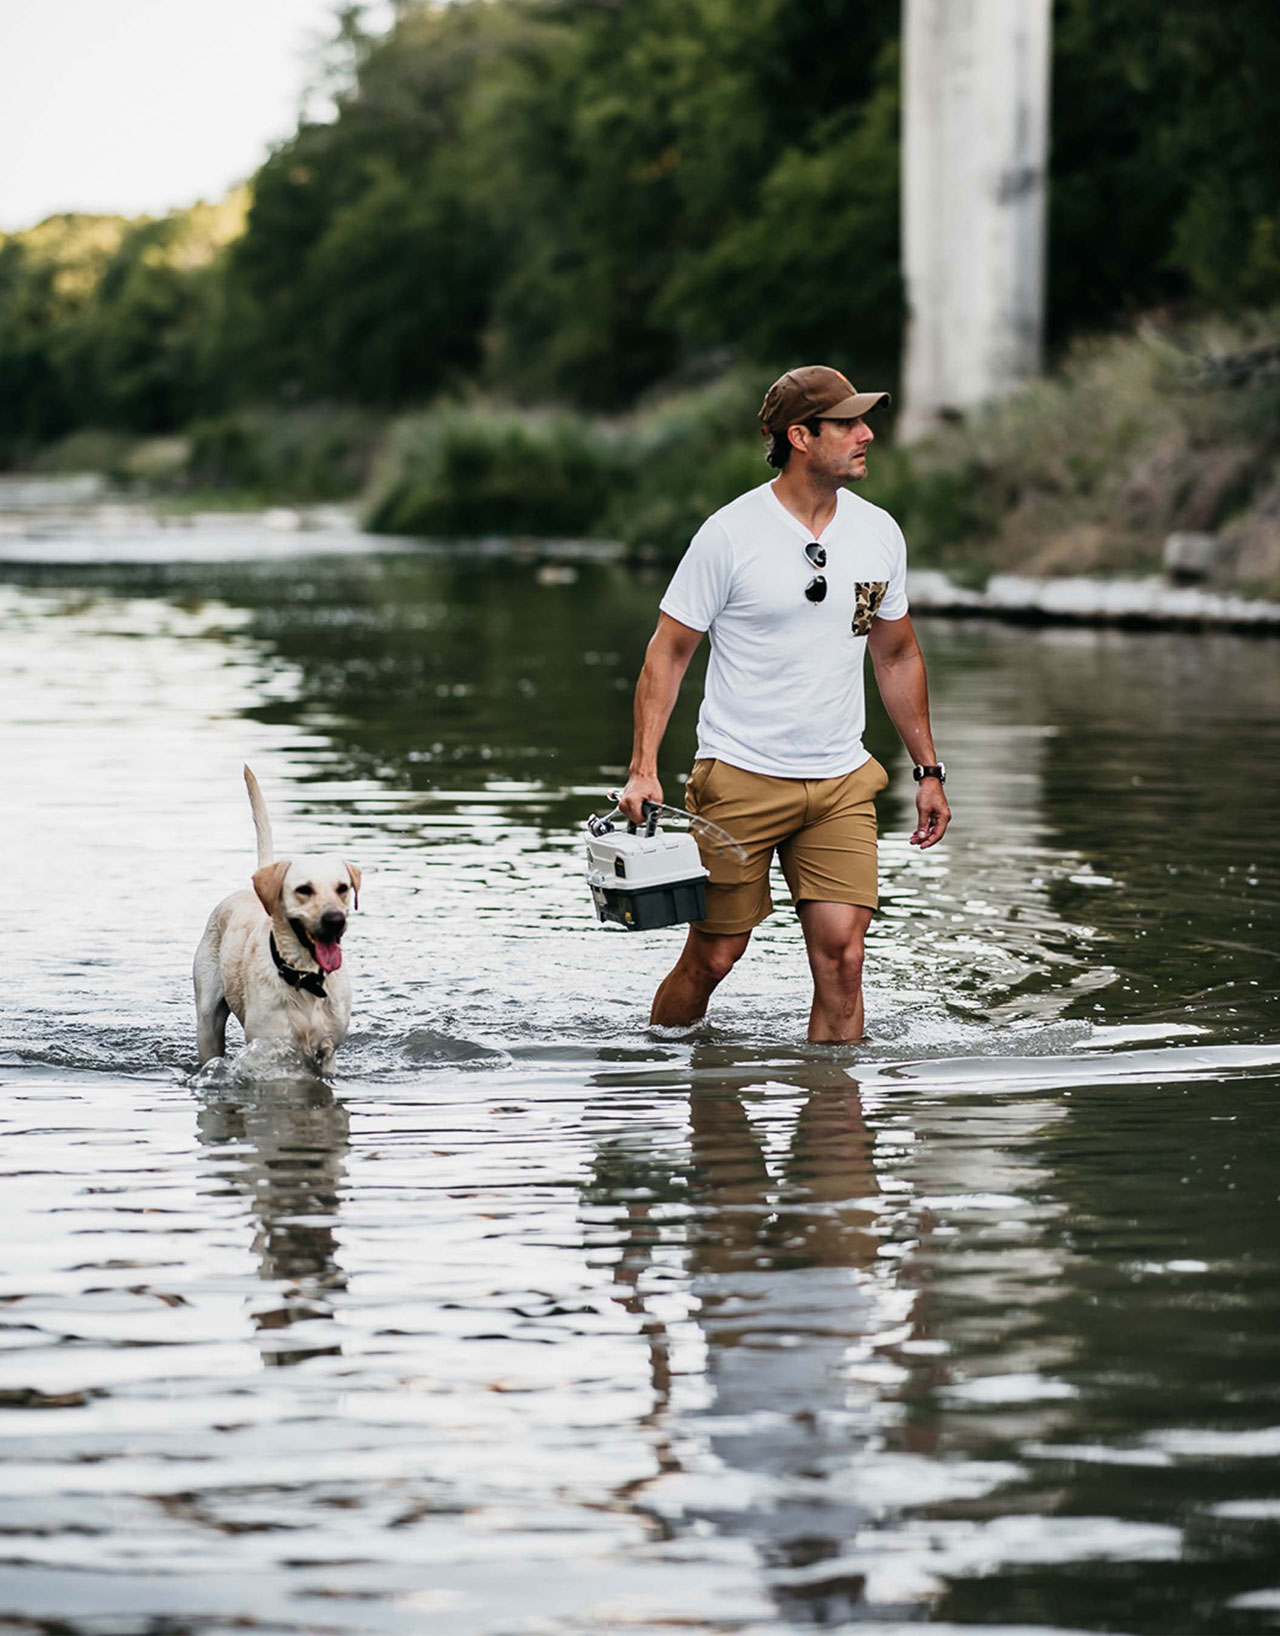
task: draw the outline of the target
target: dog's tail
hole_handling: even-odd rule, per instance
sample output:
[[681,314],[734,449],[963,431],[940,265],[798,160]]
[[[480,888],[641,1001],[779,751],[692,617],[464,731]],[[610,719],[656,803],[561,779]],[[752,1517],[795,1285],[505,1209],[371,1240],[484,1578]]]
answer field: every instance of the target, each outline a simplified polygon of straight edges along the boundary
[[246,763],[243,770],[251,807],[257,840],[258,868],[262,868],[274,862],[274,846],[270,819],[262,793],[254,774]]

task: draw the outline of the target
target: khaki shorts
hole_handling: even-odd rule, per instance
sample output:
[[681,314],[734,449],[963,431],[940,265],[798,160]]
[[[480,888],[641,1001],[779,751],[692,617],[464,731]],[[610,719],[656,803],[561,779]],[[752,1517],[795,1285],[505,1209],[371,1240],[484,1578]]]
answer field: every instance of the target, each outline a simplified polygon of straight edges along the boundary
[[711,935],[732,935],[751,930],[773,911],[768,872],[776,849],[794,904],[809,900],[852,904],[874,909],[878,906],[876,796],[888,783],[888,774],[873,757],[843,777],[810,780],[783,778],[746,771],[718,759],[697,760],[686,786],[686,809],[722,827],[746,850],[745,862],[698,837],[704,863],[710,872],[707,888],[708,915],[694,926]]

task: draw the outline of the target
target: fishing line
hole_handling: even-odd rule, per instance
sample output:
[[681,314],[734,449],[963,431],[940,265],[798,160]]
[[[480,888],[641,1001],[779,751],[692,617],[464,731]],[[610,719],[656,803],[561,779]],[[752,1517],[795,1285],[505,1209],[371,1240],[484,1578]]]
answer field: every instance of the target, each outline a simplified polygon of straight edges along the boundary
[[[713,851],[718,855],[730,852],[740,863],[747,860],[746,850],[725,830],[711,821],[688,811],[662,802],[644,801],[643,806],[646,834],[652,834],[659,817],[664,814],[685,821],[692,833],[704,837]],[[592,815],[587,821],[587,827],[594,836],[606,834],[613,828],[614,820],[621,819],[634,828],[616,804],[612,811],[602,816]],[[617,803],[620,791],[609,791],[609,798]]]

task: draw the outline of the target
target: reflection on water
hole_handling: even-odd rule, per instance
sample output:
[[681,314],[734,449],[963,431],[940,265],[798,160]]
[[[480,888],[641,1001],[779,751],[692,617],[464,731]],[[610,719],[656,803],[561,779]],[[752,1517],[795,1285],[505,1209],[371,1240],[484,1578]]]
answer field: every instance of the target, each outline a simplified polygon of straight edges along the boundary
[[[640,1319],[649,1349],[658,1471],[630,1491],[629,1500],[673,1535],[701,1524],[749,1547],[781,1612],[826,1625],[851,1616],[863,1599],[865,1574],[820,1571],[875,1513],[871,1497],[847,1482],[851,1465],[896,1418],[866,1373],[885,1379],[874,1348],[915,1336],[914,1295],[892,1276],[890,1260],[877,1259],[883,1234],[876,1166],[855,1083],[834,1063],[803,1064],[785,1087],[768,1072],[734,1073],[723,1051],[694,1049],[686,1147],[678,1190],[673,1188],[671,1160],[637,1151],[624,1140],[601,1149],[587,1202],[604,1210],[621,1189],[628,1202],[624,1219],[612,1221],[599,1246],[616,1254],[613,1272],[627,1310]],[[772,1087],[794,1101],[785,1149],[769,1156],[767,1130],[748,1110]],[[680,1375],[698,1379],[698,1401],[681,1404],[673,1386]]]
[[197,1127],[199,1140],[209,1149],[209,1191],[242,1193],[257,1227],[253,1248],[270,1297],[251,1313],[265,1361],[282,1366],[341,1349],[334,1339],[332,1292],[344,1290],[347,1281],[339,1268],[333,1220],[338,1208],[348,1133],[348,1115],[327,1084],[285,1080],[247,1087],[238,1093],[203,1093]]
[[[853,1052],[804,1044],[807,972],[793,917],[767,922],[704,1025],[686,1034],[649,1034],[642,1020],[674,943],[596,928],[581,878],[581,821],[619,776],[656,583],[601,564],[547,585],[530,565],[399,555],[248,561],[12,568],[0,589],[1,841],[14,878],[0,1061],[9,1254],[0,1281],[0,1629],[70,1632],[543,1633],[955,1629],[1228,1633],[1274,1629],[1277,1611],[1275,1092],[1278,656],[1273,645],[1228,639],[930,625],[923,634],[959,821],[944,849],[911,855],[911,780],[883,716],[872,716],[871,746],[895,775],[883,804],[885,906],[871,937],[868,1046]],[[281,849],[349,850],[367,882],[348,943],[358,1000],[336,1085],[253,1051],[187,1080],[195,1061],[188,964],[208,908],[253,867],[242,759],[264,779]],[[691,744],[694,687],[672,726],[672,746]]]

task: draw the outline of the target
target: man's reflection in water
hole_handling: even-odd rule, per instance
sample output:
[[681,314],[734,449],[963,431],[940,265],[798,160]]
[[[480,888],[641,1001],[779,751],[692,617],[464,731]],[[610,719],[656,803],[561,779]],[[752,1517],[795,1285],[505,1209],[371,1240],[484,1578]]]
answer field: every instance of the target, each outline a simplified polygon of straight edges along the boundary
[[340,1353],[332,1328],[323,1322],[332,1316],[331,1294],[345,1286],[345,1276],[337,1264],[335,1231],[348,1141],[348,1112],[323,1082],[308,1080],[204,1090],[197,1123],[199,1139],[209,1149],[208,1166],[221,1182],[245,1195],[257,1225],[253,1244],[262,1281],[271,1287],[270,1296],[252,1311],[265,1364],[285,1366],[316,1355]]
[[[617,1281],[631,1291],[624,1304],[642,1320],[653,1362],[654,1428],[661,1474],[686,1472],[684,1514],[755,1543],[781,1610],[821,1624],[854,1617],[862,1600],[862,1580],[818,1566],[843,1551],[877,1506],[858,1456],[897,1423],[900,1409],[890,1396],[892,1371],[872,1349],[875,1340],[902,1337],[914,1318],[915,1291],[904,1286],[891,1259],[878,1256],[886,1211],[856,1082],[836,1063],[817,1061],[724,1070],[722,1051],[708,1045],[692,1053],[687,1188],[662,1184],[657,1156],[619,1147],[597,1172],[595,1199],[603,1204],[625,1172],[661,1203],[627,1203]],[[706,1346],[701,1411],[673,1413],[671,1350],[683,1340],[676,1325],[670,1337],[660,1314],[670,1308],[671,1281],[657,1276],[679,1240],[692,1315]],[[645,1508],[647,1482],[631,1492],[631,1502]],[[804,1098],[798,1113],[788,1092]]]

